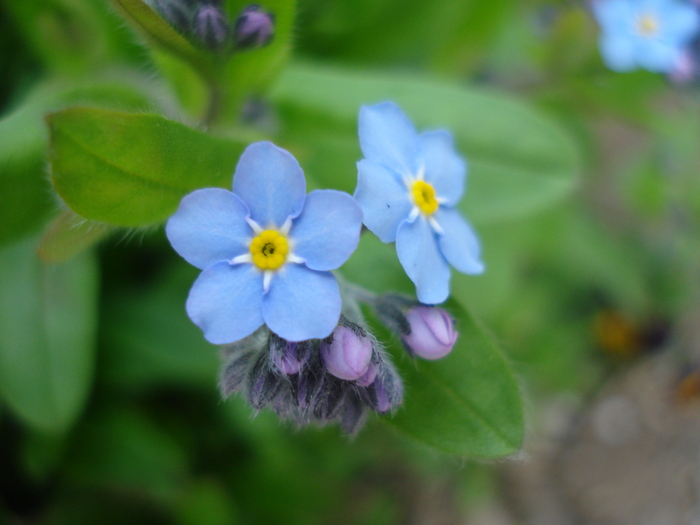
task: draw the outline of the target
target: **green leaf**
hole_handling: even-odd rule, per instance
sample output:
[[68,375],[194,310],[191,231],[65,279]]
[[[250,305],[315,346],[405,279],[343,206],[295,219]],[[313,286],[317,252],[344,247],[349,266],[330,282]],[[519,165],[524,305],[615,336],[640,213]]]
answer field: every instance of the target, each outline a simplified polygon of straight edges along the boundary
[[115,230],[112,226],[84,219],[76,215],[70,210],[66,210],[54,220],[41,238],[37,251],[40,260],[45,263],[61,263],[70,259],[85,249],[99,241]]
[[408,437],[446,453],[467,457],[494,458],[511,454],[519,450],[523,437],[523,412],[518,387],[511,372],[495,342],[457,301],[451,300],[444,307],[455,317],[459,338],[450,355],[437,361],[411,360],[405,355],[405,350],[396,343],[392,344],[392,351],[405,384],[404,404],[393,417],[386,418],[387,422]]
[[242,142],[214,138],[158,115],[122,113],[102,110],[75,108],[52,114],[48,118],[51,135],[50,164],[54,187],[69,206],[77,213],[85,218],[121,226],[140,226],[161,222],[174,213],[182,197],[193,190],[203,187],[230,187],[235,166],[245,146]]
[[[410,360],[395,336],[371,319],[374,330],[393,355],[405,384],[405,403],[393,418],[386,420],[394,427],[410,437],[443,452],[462,456],[490,458],[511,454],[519,449],[523,435],[523,419],[520,395],[512,373],[496,343],[464,308],[458,300],[451,298],[444,306],[455,319],[459,337],[454,349],[447,357],[437,361]],[[373,235],[362,235],[359,247],[342,269],[343,277],[356,285],[380,293],[397,291],[413,295],[416,290],[399,264],[393,245],[383,244]]]
[[[222,100],[221,115],[228,121],[238,121],[241,107],[248,95],[262,92],[276,77],[286,63],[291,50],[291,40],[296,8],[296,0],[266,0],[262,5],[264,10],[275,15],[274,37],[270,44],[260,49],[237,52],[232,55],[221,68]],[[227,11],[233,22],[251,3],[246,0],[228,0]]]
[[325,186],[353,192],[356,182],[355,162],[362,158],[355,132],[360,106],[388,100],[394,100],[414,122],[418,130],[446,128],[454,135],[458,151],[464,154],[470,165],[468,190],[460,205],[466,216],[474,222],[504,220],[534,212],[563,198],[574,188],[579,167],[577,151],[564,130],[534,108],[505,96],[483,90],[447,84],[413,75],[374,74],[297,64],[285,71],[271,95],[285,119],[280,140],[297,154],[301,163]]
[[139,110],[152,106],[148,98],[136,87],[145,88],[138,77],[133,77],[128,85],[109,81],[86,81],[79,87],[56,81],[46,83],[35,89],[20,106],[0,120],[0,245],[16,239],[29,232],[38,229],[51,209],[55,208],[55,201],[46,178],[46,154],[48,143],[48,131],[42,119],[43,115],[49,111],[59,109],[70,104],[93,105]]
[[92,380],[95,342],[97,323],[98,270],[93,254],[86,253],[66,264],[50,266],[41,264],[35,256],[33,239],[0,249],[0,379],[0,393],[11,409],[28,423],[40,429],[55,432],[65,431],[76,419],[85,403]]

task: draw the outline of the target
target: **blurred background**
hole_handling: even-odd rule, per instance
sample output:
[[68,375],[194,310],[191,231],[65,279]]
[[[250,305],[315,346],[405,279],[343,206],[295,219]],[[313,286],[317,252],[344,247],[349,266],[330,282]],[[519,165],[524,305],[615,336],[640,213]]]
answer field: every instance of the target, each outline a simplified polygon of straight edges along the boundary
[[[444,455],[405,439],[376,417],[355,438],[344,437],[336,427],[296,429],[266,411],[258,415],[239,397],[222,402],[216,384],[220,356],[186,317],[181,301],[199,272],[176,257],[160,228],[117,231],[98,244],[97,259],[83,259],[69,270],[33,266],[27,259],[58,208],[46,175],[45,154],[13,158],[10,152],[47,149],[41,109],[26,103],[28,96],[51,97],[53,83],[79,83],[99,69],[134,72],[158,83],[158,67],[106,0],[1,0],[0,11],[0,118],[22,124],[0,126],[1,183],[22,191],[22,205],[0,205],[0,317],[48,292],[58,306],[84,300],[74,286],[100,290],[90,307],[90,325],[72,327],[94,334],[94,352],[82,366],[95,372],[82,387],[86,401],[69,426],[56,430],[33,404],[30,417],[9,398],[0,403],[0,524],[94,523],[253,524],[553,524],[700,524],[700,176],[700,96],[695,84],[673,85],[664,76],[643,71],[621,74],[605,69],[597,48],[599,28],[583,2],[531,0],[428,0],[299,0],[291,40],[293,58],[386,73],[418,74],[521,99],[556,121],[575,140],[582,162],[573,194],[518,220],[473,221],[481,238],[488,271],[479,278],[454,277],[454,287],[502,345],[525,400],[526,439],[521,453],[498,461],[473,461]],[[41,279],[29,289],[17,283],[22,271],[40,273]],[[36,375],[52,380],[46,361],[36,358]],[[264,125],[275,126],[275,109],[262,105]],[[35,336],[33,325],[15,327],[28,342]]]

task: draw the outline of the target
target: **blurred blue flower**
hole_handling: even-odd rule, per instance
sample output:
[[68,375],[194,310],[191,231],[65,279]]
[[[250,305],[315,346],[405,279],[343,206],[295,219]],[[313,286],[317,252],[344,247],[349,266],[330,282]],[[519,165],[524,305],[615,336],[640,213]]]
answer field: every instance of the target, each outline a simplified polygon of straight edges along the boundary
[[233,192],[217,188],[200,189],[184,197],[177,211],[167,222],[166,233],[174,249],[191,264],[203,270],[191,289],[186,305],[188,315],[203,331],[206,339],[215,344],[228,344],[248,336],[264,323],[278,336],[292,342],[330,336],[340,318],[341,302],[338,285],[330,271],[344,263],[356,248],[362,223],[362,211],[349,194],[331,190],[318,190],[307,195],[304,174],[292,154],[268,142],[259,142],[249,146],[241,156],[234,175]]
[[595,16],[601,28],[600,47],[603,60],[610,69],[620,72],[630,71],[638,67],[654,72],[669,73],[676,69],[683,57],[684,49],[696,35],[700,29],[700,18],[697,7],[678,0],[593,0],[591,5]]
[[358,163],[358,184],[354,195],[363,210],[365,225],[385,243],[395,242],[398,257],[408,276],[415,283],[418,300],[426,304],[442,303],[449,295],[450,264],[465,274],[479,274],[485,269],[480,259],[480,245],[475,233],[455,208],[463,193],[466,174],[466,163],[455,153],[451,136],[445,131],[434,131],[417,134],[411,122],[395,104],[387,102],[372,106],[366,106],[361,109],[359,119],[359,135],[361,148],[365,158]]

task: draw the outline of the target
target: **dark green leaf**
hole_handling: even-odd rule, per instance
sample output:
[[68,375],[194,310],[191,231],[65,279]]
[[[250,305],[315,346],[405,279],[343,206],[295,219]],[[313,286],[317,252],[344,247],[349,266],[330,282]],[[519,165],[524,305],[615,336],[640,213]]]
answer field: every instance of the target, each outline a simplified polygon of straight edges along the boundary
[[472,88],[465,88],[426,79],[416,75],[370,74],[298,64],[287,69],[272,94],[285,117],[281,140],[297,153],[303,166],[309,165],[312,175],[324,185],[353,192],[356,181],[355,162],[361,158],[355,130],[360,106],[388,100],[394,100],[414,122],[419,130],[445,128],[452,132],[459,150],[464,154],[470,165],[468,191],[460,206],[467,218],[475,222],[501,220],[533,212],[562,198],[574,188],[578,169],[577,152],[567,134],[550,119],[532,108],[508,97]]
[[59,432],[66,430],[78,416],[88,395],[93,373],[94,350],[97,321],[98,270],[93,255],[86,253],[66,264],[49,266],[40,263],[35,254],[34,240],[26,240],[19,244],[11,245],[0,251],[0,376],[0,392],[8,405],[28,423],[40,429]]
[[157,223],[164,220],[175,211],[182,197],[195,189],[203,187],[230,187],[235,166],[246,144],[212,137],[160,116],[147,114],[130,114],[92,109],[70,109],[48,116],[51,133],[51,173],[55,188],[68,205],[78,214],[89,219],[121,226],[138,226]]
[[437,361],[411,360],[404,355],[405,351],[397,346],[392,350],[405,383],[404,405],[394,417],[386,418],[387,422],[409,437],[446,453],[467,457],[494,458],[514,453],[520,448],[523,437],[523,415],[519,391],[513,376],[494,340],[484,330],[454,299],[444,306],[455,318],[459,336],[457,343],[449,355]]

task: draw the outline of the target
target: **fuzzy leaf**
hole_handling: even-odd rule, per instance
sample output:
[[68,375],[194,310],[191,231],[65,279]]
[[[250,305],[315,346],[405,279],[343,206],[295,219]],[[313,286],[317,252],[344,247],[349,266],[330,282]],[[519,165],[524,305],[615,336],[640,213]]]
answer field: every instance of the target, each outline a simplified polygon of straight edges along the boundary
[[182,197],[195,189],[203,187],[230,187],[235,166],[244,148],[244,143],[215,138],[160,116],[148,114],[131,114],[100,110],[75,108],[52,114],[48,118],[51,135],[50,164],[54,187],[69,206],[77,213],[85,218],[120,226],[140,226],[161,222],[174,213]]

